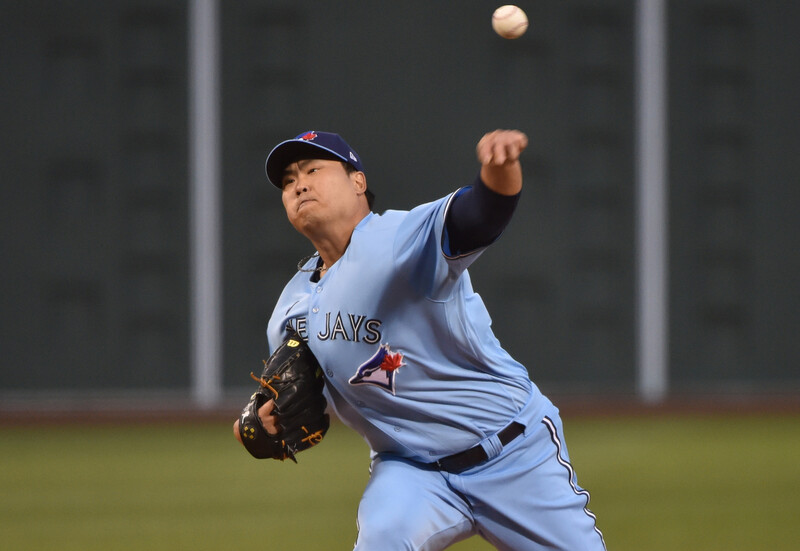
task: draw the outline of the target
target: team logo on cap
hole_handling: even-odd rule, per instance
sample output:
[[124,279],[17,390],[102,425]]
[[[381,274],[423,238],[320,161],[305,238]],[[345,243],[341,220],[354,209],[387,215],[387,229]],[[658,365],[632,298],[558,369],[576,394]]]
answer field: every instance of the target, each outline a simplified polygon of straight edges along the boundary
[[315,131],[311,131],[299,137],[301,140],[310,141],[311,141],[315,140],[318,136]]
[[388,391],[393,395],[395,394],[395,376],[398,369],[406,364],[403,361],[403,354],[399,352],[392,352],[388,344],[384,344],[379,347],[378,351],[358,368],[355,375],[348,382],[353,385],[368,384],[378,386]]

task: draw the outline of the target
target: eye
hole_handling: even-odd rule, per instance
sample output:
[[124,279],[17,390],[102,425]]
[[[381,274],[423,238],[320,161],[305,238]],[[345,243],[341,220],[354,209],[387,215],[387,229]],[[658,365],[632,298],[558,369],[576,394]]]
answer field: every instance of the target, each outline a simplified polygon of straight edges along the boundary
[[282,189],[284,189],[288,186],[294,182],[294,178],[290,177],[286,177],[281,181]]
[[318,167],[313,167],[308,170],[308,174],[312,174],[320,170],[319,169]]

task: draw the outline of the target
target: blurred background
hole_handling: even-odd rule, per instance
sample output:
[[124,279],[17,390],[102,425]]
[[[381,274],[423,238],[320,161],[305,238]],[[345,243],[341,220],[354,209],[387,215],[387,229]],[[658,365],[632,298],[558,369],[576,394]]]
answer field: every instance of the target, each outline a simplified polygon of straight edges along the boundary
[[267,1],[5,0],[0,20],[2,211],[2,290],[0,400],[6,410],[24,410],[46,395],[48,404],[82,408],[129,400],[160,408],[180,401],[210,410],[240,400],[250,372],[266,354],[265,325],[275,300],[300,259],[314,251],[286,222],[279,196],[263,175],[265,155],[278,142],[310,128],[340,132],[362,156],[378,210],[413,207],[471,182],[478,170],[473,148],[484,131],[519,127],[532,139],[524,160],[527,184],[518,213],[504,236],[471,270],[475,286],[490,308],[497,335],[546,393],[661,403],[676,396],[795,397],[800,386],[800,256],[798,252],[800,189],[799,49],[795,22],[800,20],[800,4],[790,0],[673,0],[572,0],[523,2],[532,26],[519,40],[501,40],[489,26],[494,2]]
[[[311,246],[291,229],[262,167],[271,146],[308,128],[340,132],[364,158],[368,179],[378,198],[376,209],[408,208],[470,183],[478,170],[473,148],[485,130],[519,127],[532,138],[524,160],[528,183],[519,212],[505,236],[472,269],[475,286],[488,304],[498,336],[548,393],[630,396],[652,402],[687,393],[737,394],[794,393],[800,386],[800,298],[799,293],[800,119],[796,100],[800,73],[794,23],[800,16],[800,4],[788,0],[753,3],[739,0],[640,2],[630,0],[526,2],[531,30],[518,40],[502,40],[490,30],[493,2],[278,2],[42,1],[2,2],[2,283],[2,362],[0,396],[7,408],[48,392],[68,406],[102,399],[183,399],[214,408],[248,384],[247,374],[266,355],[265,324],[281,288]],[[660,186],[660,201],[651,217],[641,201]],[[664,33],[661,49],[648,49],[646,28]],[[656,257],[655,272],[644,265],[648,252]]]
[[[324,443],[295,465],[254,461],[233,441],[229,425],[253,389],[248,374],[267,356],[265,326],[282,287],[312,247],[291,228],[262,167],[272,146],[309,129],[339,132],[361,154],[378,211],[411,208],[471,183],[479,168],[473,149],[483,133],[498,128],[521,128],[531,139],[523,160],[527,183],[517,212],[504,236],[470,269],[474,286],[489,306],[497,336],[562,410],[571,456],[611,549],[796,549],[800,536],[796,495],[800,492],[800,217],[799,2],[789,0],[543,0],[519,2],[532,22],[527,34],[511,42],[494,35],[489,20],[498,3],[484,1],[262,0],[0,0],[0,239],[3,267],[0,271],[0,532],[8,549],[232,549],[259,546],[307,551],[352,548],[356,508],[367,477],[368,453],[358,436],[336,422]],[[486,550],[489,545],[474,537],[458,549]]]

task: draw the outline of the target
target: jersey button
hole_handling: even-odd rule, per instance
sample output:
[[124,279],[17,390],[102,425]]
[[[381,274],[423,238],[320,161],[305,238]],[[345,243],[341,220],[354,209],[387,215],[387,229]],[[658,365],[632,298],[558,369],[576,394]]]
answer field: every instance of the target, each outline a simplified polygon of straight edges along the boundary
[[321,293],[323,288],[321,287],[323,286],[319,286],[316,288],[316,292],[319,293]]
[[327,368],[326,373],[329,377],[333,377],[334,374],[333,370]]
[[312,310],[313,313],[317,313],[319,312],[319,308],[318,307],[314,307]]

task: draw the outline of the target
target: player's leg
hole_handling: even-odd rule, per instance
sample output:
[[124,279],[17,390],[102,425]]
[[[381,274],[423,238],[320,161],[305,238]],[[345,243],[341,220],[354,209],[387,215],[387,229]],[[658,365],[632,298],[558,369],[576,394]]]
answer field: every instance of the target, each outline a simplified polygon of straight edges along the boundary
[[379,458],[373,462],[371,476],[359,506],[358,515],[358,536],[355,551],[440,550],[475,533],[468,505],[449,486],[440,472],[422,469],[412,463],[396,458],[391,459]]
[[451,483],[469,496],[478,530],[484,537],[499,549],[505,551],[566,550],[603,551],[605,547],[601,532],[597,529],[594,516],[588,508],[589,494],[578,485],[563,438],[563,429],[556,410],[541,422],[528,428],[525,435],[510,443],[501,455],[487,464],[457,477],[449,476]]

